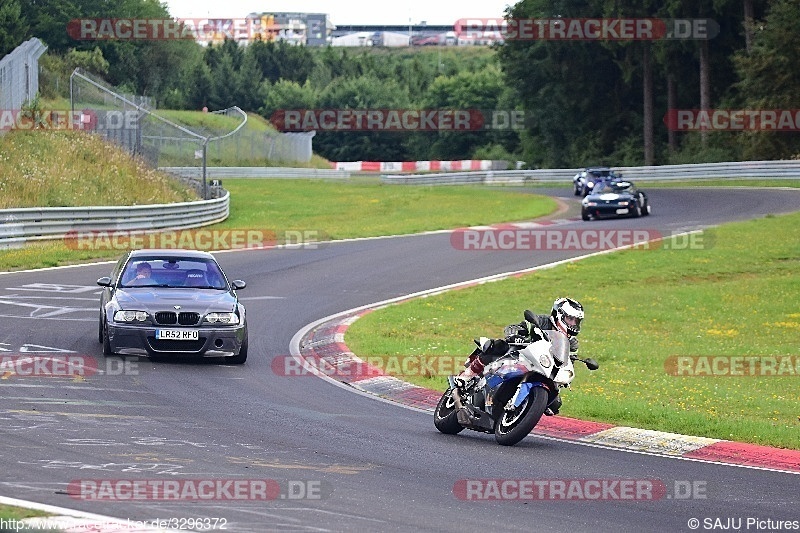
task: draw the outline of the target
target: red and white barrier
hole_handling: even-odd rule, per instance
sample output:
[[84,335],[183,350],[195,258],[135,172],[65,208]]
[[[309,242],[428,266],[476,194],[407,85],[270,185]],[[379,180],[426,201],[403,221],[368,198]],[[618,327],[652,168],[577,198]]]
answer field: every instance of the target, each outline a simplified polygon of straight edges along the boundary
[[[432,171],[436,172],[449,171],[469,171],[492,170],[497,162],[490,160],[457,160],[453,161],[420,161],[398,162],[385,162],[363,161],[331,163],[334,169],[355,172],[419,172]],[[503,160],[501,168],[505,169],[507,163]]]

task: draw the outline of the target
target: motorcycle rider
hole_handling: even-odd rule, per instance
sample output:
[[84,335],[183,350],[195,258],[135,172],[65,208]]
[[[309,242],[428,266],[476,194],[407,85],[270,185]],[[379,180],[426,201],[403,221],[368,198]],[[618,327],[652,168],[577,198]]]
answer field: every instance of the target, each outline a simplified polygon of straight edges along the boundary
[[[489,347],[475,355],[465,364],[466,368],[455,378],[457,383],[463,386],[471,379],[481,375],[486,365],[508,352],[511,344],[528,344],[541,339],[534,328],[529,328],[527,320],[517,324],[512,324],[504,328],[504,339],[493,339]],[[557,330],[562,332],[568,337],[570,345],[570,355],[576,355],[579,347],[577,336],[580,331],[581,323],[584,317],[584,311],[582,305],[574,299],[563,297],[554,301],[550,315],[534,315],[533,325],[544,331]],[[546,415],[553,415],[558,413],[562,402],[558,395],[545,412]]]

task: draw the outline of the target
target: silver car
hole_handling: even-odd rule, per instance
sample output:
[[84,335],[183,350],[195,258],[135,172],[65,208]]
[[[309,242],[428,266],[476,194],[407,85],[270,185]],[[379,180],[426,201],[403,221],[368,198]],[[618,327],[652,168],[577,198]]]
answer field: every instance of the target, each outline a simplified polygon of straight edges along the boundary
[[240,280],[229,282],[216,260],[210,253],[190,250],[134,250],[126,253],[117,263],[110,276],[98,279],[97,284],[104,288],[101,295],[98,340],[102,343],[104,355],[141,355],[162,359],[183,355],[202,357],[226,358],[226,363],[241,364],[247,360],[248,340],[245,308],[238,299],[236,291],[245,288],[245,282]]

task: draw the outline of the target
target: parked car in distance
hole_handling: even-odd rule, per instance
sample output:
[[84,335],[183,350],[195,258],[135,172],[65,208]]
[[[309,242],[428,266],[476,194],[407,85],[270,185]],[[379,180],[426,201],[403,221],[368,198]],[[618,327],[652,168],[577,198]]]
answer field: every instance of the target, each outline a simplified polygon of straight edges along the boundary
[[98,339],[103,346],[104,355],[140,355],[162,359],[186,355],[202,358],[224,358],[227,363],[240,364],[246,361],[248,350],[247,324],[245,308],[239,300],[236,291],[245,288],[246,282],[239,280],[229,281],[211,253],[201,251],[144,249],[127,252],[116,264],[110,276],[98,279],[97,284],[103,287],[100,304]]

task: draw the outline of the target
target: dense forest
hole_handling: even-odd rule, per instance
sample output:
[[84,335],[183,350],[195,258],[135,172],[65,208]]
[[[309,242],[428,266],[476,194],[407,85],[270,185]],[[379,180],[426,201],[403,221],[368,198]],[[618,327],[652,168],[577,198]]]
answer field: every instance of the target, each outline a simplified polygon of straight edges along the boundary
[[315,151],[332,160],[409,160],[482,158],[524,160],[532,167],[573,167],[591,164],[627,165],[790,158],[800,154],[800,134],[796,131],[671,131],[665,120],[669,110],[800,110],[800,2],[789,0],[522,0],[511,7],[507,15],[515,20],[613,18],[710,19],[720,30],[712,36],[697,39],[591,40],[510,39],[494,48],[441,46],[412,49],[316,48],[258,41],[242,47],[231,41],[205,48],[190,40],[117,41],[75,41],[67,32],[69,21],[81,18],[171,18],[165,7],[156,0],[121,0],[110,5],[106,0],[2,0],[0,7],[0,58],[29,37],[38,37],[49,46],[41,61],[44,97],[64,96],[70,71],[80,66],[126,91],[153,97],[158,107],[177,109],[218,109],[234,105],[269,117],[283,109],[427,109],[518,110],[525,114],[523,130],[448,132],[320,132],[314,139]]

